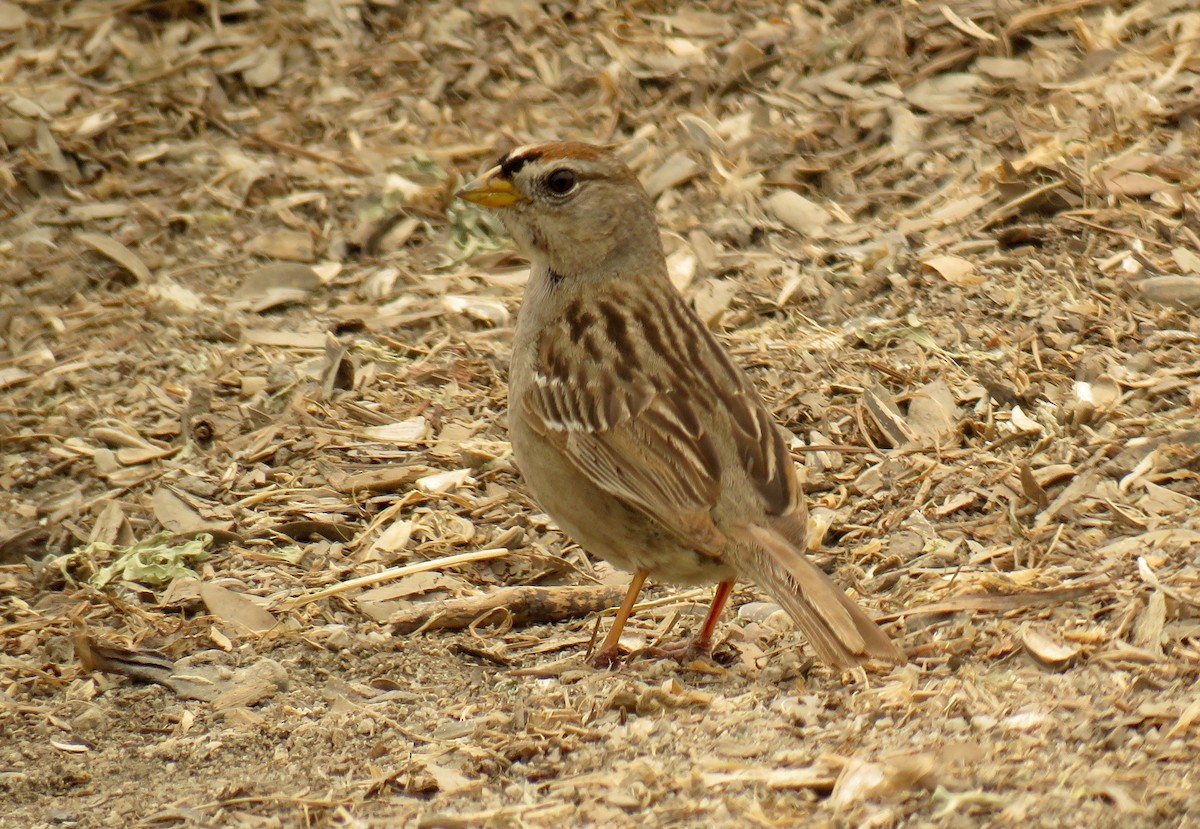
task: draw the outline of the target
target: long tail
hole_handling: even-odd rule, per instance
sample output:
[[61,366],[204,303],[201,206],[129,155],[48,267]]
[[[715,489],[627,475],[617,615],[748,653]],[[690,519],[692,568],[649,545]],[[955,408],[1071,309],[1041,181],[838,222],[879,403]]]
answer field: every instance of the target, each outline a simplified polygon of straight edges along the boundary
[[879,627],[823,572],[812,563],[803,552],[773,530],[751,524],[742,538],[749,542],[743,547],[744,553],[739,563],[744,571],[790,614],[822,660],[836,668],[852,668],[869,659],[876,659],[895,664],[906,662],[906,656]]

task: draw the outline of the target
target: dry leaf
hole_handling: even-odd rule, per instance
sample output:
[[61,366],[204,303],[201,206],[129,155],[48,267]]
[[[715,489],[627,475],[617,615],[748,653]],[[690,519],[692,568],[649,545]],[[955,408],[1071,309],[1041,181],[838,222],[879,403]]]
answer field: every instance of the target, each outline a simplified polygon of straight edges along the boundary
[[164,528],[179,535],[187,535],[199,532],[231,532],[235,524],[232,520],[222,521],[205,519],[167,486],[161,485],[155,490],[152,500],[152,505],[155,517]]
[[721,318],[728,308],[737,291],[737,283],[733,280],[710,279],[705,281],[697,287],[693,295],[693,303],[697,314],[707,327],[713,328],[717,326]]
[[1177,247],[1172,250],[1172,256],[1176,264],[1183,273],[1196,275],[1200,276],[1200,256],[1196,252],[1186,248],[1181,247]]
[[1077,657],[1080,652],[1079,648],[1061,644],[1053,640],[1049,636],[1030,626],[1026,625],[1022,628],[1021,637],[1022,644],[1033,657],[1046,666],[1056,668],[1064,668]]
[[980,82],[976,75],[964,73],[945,73],[930,77],[915,84],[906,91],[905,97],[912,105],[929,113],[962,116],[974,114],[982,110],[986,104],[986,98],[976,94]]
[[915,443],[942,446],[956,433],[959,419],[958,410],[953,394],[943,380],[936,380],[925,385],[911,396],[905,421]]
[[442,471],[418,478],[415,483],[418,489],[428,493],[435,494],[452,491],[463,487],[471,479],[470,474],[472,470],[468,468],[454,470]]
[[474,319],[499,327],[506,326],[509,321],[509,313],[505,304],[499,300],[487,297],[473,296],[447,295],[443,297],[443,303],[448,310],[454,313],[462,313]]
[[150,270],[136,254],[124,245],[108,236],[94,233],[78,232],[75,238],[102,254],[123,268],[140,282],[149,282],[152,277]]
[[829,211],[812,201],[791,190],[777,190],[766,199],[766,205],[779,221],[801,234],[814,239],[827,237],[826,227],[833,219]]
[[656,198],[664,192],[686,182],[701,172],[701,167],[682,150],[673,154],[643,181],[646,190],[652,198]]
[[210,614],[223,622],[257,632],[268,631],[276,625],[277,621],[272,614],[245,596],[211,583],[203,583],[200,587],[200,596]]
[[938,273],[948,282],[952,284],[966,286],[983,284],[986,280],[983,276],[976,274],[974,264],[968,260],[959,257],[948,255],[939,255],[922,260],[922,264]]
[[8,0],[0,0],[0,31],[15,31],[26,25],[29,21],[29,15],[22,8]]
[[429,438],[429,424],[425,417],[419,415],[399,422],[366,428],[363,433],[377,440],[406,444],[423,441]]
[[1150,301],[1191,311],[1200,310],[1200,277],[1188,276],[1160,276],[1145,279],[1138,283],[1137,288],[1142,297]]
[[313,262],[316,257],[312,239],[307,232],[282,229],[264,231],[255,237],[245,246],[248,252],[276,259],[283,259],[298,262]]

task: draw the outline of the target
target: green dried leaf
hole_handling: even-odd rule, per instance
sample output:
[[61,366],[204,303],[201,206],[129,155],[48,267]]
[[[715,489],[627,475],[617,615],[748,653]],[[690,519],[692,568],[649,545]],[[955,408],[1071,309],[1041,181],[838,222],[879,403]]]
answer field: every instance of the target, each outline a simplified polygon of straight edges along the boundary
[[93,587],[102,588],[114,580],[132,581],[152,586],[161,586],[181,577],[198,577],[197,573],[188,565],[200,562],[208,555],[205,548],[213,540],[211,535],[202,533],[191,539],[177,544],[169,544],[170,533],[160,533],[128,547],[119,547],[99,542],[91,543],[76,555],[87,557],[116,553],[117,557],[113,562],[99,569],[88,581]]

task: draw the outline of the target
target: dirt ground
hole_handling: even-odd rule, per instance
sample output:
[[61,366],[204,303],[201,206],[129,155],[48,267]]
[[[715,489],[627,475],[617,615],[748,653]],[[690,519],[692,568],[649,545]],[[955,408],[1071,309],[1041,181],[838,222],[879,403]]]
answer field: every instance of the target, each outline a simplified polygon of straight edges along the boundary
[[[1200,816],[1200,17],[1192,0],[1023,2],[589,2],[342,0],[0,0],[0,826],[761,826],[1197,826]],[[813,512],[814,555],[905,647],[908,665],[842,676],[815,664],[804,641],[751,584],[738,586],[713,661],[683,665],[635,653],[697,625],[709,592],[652,584],[627,633],[632,658],[617,671],[593,671],[582,658],[625,579],[571,544],[524,494],[506,444],[504,379],[525,270],[496,222],[451,194],[508,147],[554,137],[613,143],[657,198],[672,277],[756,380],[794,441]]]

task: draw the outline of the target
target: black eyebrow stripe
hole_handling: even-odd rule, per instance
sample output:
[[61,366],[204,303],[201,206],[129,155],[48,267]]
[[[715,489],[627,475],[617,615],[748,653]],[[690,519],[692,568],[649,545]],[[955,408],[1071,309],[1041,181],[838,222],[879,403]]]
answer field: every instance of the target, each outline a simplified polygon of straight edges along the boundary
[[507,153],[500,159],[499,164],[502,174],[507,178],[512,178],[528,163],[540,159],[544,153],[537,150],[531,150],[514,157],[511,153]]

